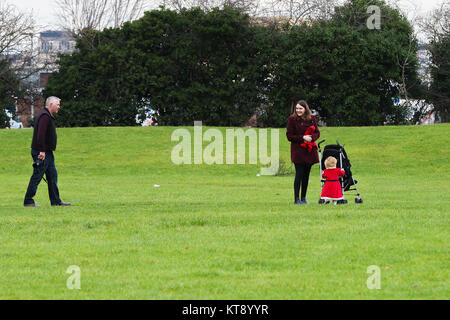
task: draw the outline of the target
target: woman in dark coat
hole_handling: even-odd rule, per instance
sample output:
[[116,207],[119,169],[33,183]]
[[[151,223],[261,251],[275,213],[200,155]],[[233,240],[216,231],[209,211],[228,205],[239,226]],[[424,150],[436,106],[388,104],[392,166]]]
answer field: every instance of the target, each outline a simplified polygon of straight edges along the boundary
[[[314,143],[320,136],[320,134],[315,117],[311,115],[311,112],[306,101],[300,100],[295,105],[292,115],[288,118],[286,135],[288,140],[291,142],[291,161],[295,164],[296,174],[294,184],[294,204],[309,204],[306,200],[306,196],[310,172],[312,165],[319,162],[317,148],[316,144]],[[301,186],[301,199],[299,196]]]

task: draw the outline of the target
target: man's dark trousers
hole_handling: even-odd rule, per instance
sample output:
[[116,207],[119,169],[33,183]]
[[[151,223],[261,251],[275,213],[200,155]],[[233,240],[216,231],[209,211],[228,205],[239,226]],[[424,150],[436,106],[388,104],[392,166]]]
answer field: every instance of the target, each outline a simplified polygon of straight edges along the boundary
[[[48,186],[48,191],[51,204],[54,205],[58,204],[62,202],[59,196],[59,191],[57,185],[57,170],[56,170],[53,152],[47,150],[45,157],[44,163],[41,168],[34,168],[33,174],[30,180],[25,197],[24,204],[34,204],[33,198],[37,191],[38,186],[42,179],[45,173],[46,177]],[[32,149],[31,154],[34,162],[36,160],[40,152]]]

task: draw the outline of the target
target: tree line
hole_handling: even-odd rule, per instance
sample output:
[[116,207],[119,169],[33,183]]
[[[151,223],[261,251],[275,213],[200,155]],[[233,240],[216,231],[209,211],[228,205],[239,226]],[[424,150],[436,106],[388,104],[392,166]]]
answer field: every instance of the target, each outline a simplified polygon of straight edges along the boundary
[[[194,120],[202,120],[205,125],[230,126],[241,126],[253,115],[257,114],[259,126],[282,127],[291,111],[293,100],[306,99],[328,125],[373,125],[407,123],[409,106],[394,104],[394,98],[427,99],[432,102],[432,89],[441,101],[448,99],[448,82],[442,74],[446,62],[433,60],[436,80],[431,87],[424,86],[418,77],[417,43],[412,26],[401,12],[382,1],[349,0],[331,10],[307,10],[300,13],[301,6],[290,6],[290,18],[251,18],[241,7],[233,5],[216,8],[183,8],[146,11],[142,18],[100,31],[91,28],[77,29],[77,51],[71,55],[61,55],[59,61],[59,72],[53,74],[43,96],[56,95],[63,99],[63,106],[58,117],[59,126],[106,126],[136,125],[149,107],[155,111],[158,125],[192,125]],[[369,28],[367,22],[370,16],[367,7],[376,4],[382,13],[379,30]],[[448,57],[440,46],[444,37],[438,37],[432,44],[437,57]]]

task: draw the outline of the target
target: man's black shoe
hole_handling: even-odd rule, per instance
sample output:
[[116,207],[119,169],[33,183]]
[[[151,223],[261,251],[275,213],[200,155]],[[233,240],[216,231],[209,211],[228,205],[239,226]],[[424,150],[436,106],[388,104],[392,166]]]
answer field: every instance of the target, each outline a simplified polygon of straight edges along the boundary
[[53,204],[51,205],[53,206],[71,206],[71,203],[59,202],[61,203]]
[[35,203],[31,203],[29,204],[24,204],[24,207],[39,207],[41,206]]

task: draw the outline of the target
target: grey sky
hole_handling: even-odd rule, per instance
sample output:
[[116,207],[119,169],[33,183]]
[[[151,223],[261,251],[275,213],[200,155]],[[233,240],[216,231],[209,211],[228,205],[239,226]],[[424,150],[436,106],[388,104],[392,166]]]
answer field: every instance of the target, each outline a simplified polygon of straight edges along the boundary
[[[57,28],[57,22],[55,6],[55,0],[0,0],[5,2],[12,3],[22,10],[28,11],[28,12],[32,10],[38,24],[44,27],[53,28]],[[444,0],[389,0],[387,1],[397,3],[406,12],[411,13],[408,15],[415,15],[417,14],[422,15],[438,6]],[[148,1],[156,3],[158,1]]]

